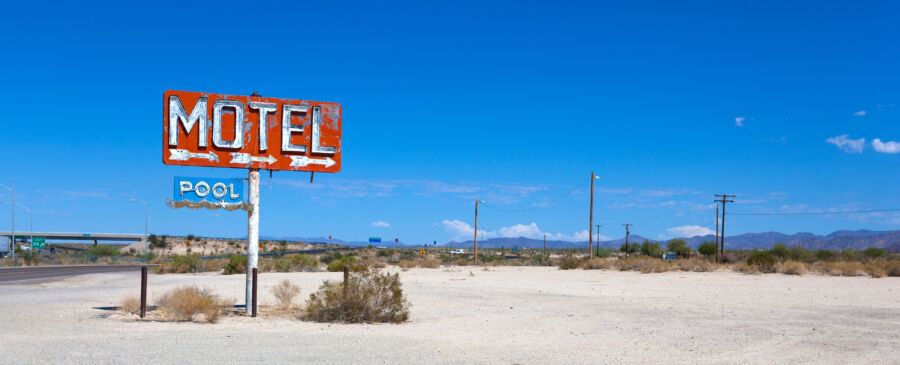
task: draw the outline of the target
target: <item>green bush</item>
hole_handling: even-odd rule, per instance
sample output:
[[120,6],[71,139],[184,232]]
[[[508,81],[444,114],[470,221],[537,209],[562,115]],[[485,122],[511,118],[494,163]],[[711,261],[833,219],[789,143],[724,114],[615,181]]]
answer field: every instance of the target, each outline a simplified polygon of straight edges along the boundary
[[342,257],[339,259],[330,261],[330,262],[327,266],[327,270],[331,272],[339,272],[343,271],[344,267],[348,267],[350,271],[357,272],[366,271],[366,266],[360,263],[358,263],[355,257],[347,255]]
[[752,266],[757,266],[760,272],[768,273],[772,273],[776,271],[775,265],[776,259],[770,252],[762,250],[752,252],[747,258],[746,261],[747,265]]
[[877,258],[882,257],[886,255],[886,250],[885,250],[881,248],[869,247],[862,251],[864,256],[868,258]]
[[815,254],[816,259],[823,261],[830,261],[834,259],[836,255],[835,256],[835,252],[828,250],[817,250]]
[[646,239],[641,245],[640,251],[643,255],[656,258],[661,258],[663,254],[662,248],[661,248],[660,244],[656,242],[652,242]]
[[324,282],[316,293],[311,294],[306,304],[306,312],[304,319],[320,322],[367,323],[372,322],[401,323],[408,320],[410,305],[404,296],[398,274],[381,273],[375,270],[365,270],[358,273],[350,274],[347,284]]
[[223,274],[228,275],[234,274],[245,273],[246,271],[247,256],[234,255],[229,257],[229,262],[225,265],[223,270]]
[[789,248],[789,256],[791,260],[809,262],[813,261],[813,256],[811,252],[799,246],[793,246]]
[[774,256],[779,258],[779,259],[783,260],[790,255],[790,251],[789,250],[784,243],[775,243],[772,248],[769,252]]
[[595,256],[601,258],[606,258],[611,256],[611,254],[612,250],[607,248],[599,247],[601,248],[597,248],[597,251]]
[[91,255],[106,256],[119,256],[120,254],[119,247],[114,245],[95,245],[88,249],[86,253]]
[[641,248],[641,245],[637,243],[623,243],[620,248],[620,251],[624,252],[627,254],[633,254],[639,252]]
[[717,250],[716,243],[712,241],[706,241],[697,246],[697,251],[701,254],[708,257],[715,255]]
[[673,239],[668,242],[667,247],[668,251],[676,253],[678,257],[685,258],[690,256],[691,249],[683,239]]

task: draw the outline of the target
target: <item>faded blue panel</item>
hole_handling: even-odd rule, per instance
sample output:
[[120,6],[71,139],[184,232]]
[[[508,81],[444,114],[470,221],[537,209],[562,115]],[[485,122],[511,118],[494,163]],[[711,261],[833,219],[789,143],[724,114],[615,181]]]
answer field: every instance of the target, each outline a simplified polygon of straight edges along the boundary
[[206,201],[214,203],[239,203],[243,202],[243,179],[200,178],[192,177],[174,177],[173,201],[184,201],[197,202]]

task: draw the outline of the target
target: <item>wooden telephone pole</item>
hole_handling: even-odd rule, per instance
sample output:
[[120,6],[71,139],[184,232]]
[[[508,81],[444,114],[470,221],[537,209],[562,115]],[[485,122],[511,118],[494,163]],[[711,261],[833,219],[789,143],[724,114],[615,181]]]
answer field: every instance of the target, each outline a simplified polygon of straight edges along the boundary
[[736,197],[735,195],[730,195],[726,194],[718,195],[718,194],[714,196],[718,198],[713,201],[720,203],[722,207],[721,224],[720,248],[719,252],[721,252],[721,259],[724,259],[724,251],[725,229],[725,207],[726,203],[732,203],[735,201],[728,199]]
[[626,230],[625,243],[625,247],[624,245],[625,251],[625,257],[627,258],[628,256],[629,244],[628,240],[630,232],[628,228],[634,224],[623,224],[623,227],[624,225]]

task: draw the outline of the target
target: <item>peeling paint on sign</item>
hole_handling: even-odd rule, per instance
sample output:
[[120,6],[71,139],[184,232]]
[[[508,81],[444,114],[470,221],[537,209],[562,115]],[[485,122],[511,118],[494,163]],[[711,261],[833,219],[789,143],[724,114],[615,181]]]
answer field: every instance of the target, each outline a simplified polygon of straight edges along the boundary
[[341,170],[341,104],[333,103],[251,96],[242,96],[169,90],[164,93],[163,134],[163,163],[171,165],[180,165],[322,172],[335,173]]

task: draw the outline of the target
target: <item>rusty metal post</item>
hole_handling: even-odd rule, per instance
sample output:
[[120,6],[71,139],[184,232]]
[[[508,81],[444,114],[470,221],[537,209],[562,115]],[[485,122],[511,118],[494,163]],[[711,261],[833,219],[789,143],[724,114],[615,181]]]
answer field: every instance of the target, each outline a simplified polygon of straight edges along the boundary
[[148,270],[147,266],[142,266],[141,271],[141,283],[140,306],[140,318],[145,318],[146,313],[147,291],[148,274]]
[[257,317],[258,313],[257,295],[258,285],[258,279],[257,277],[258,273],[258,269],[254,267],[252,270],[252,317]]
[[344,297],[346,297],[348,288],[349,274],[349,268],[345,265],[343,268],[343,286],[342,288]]

